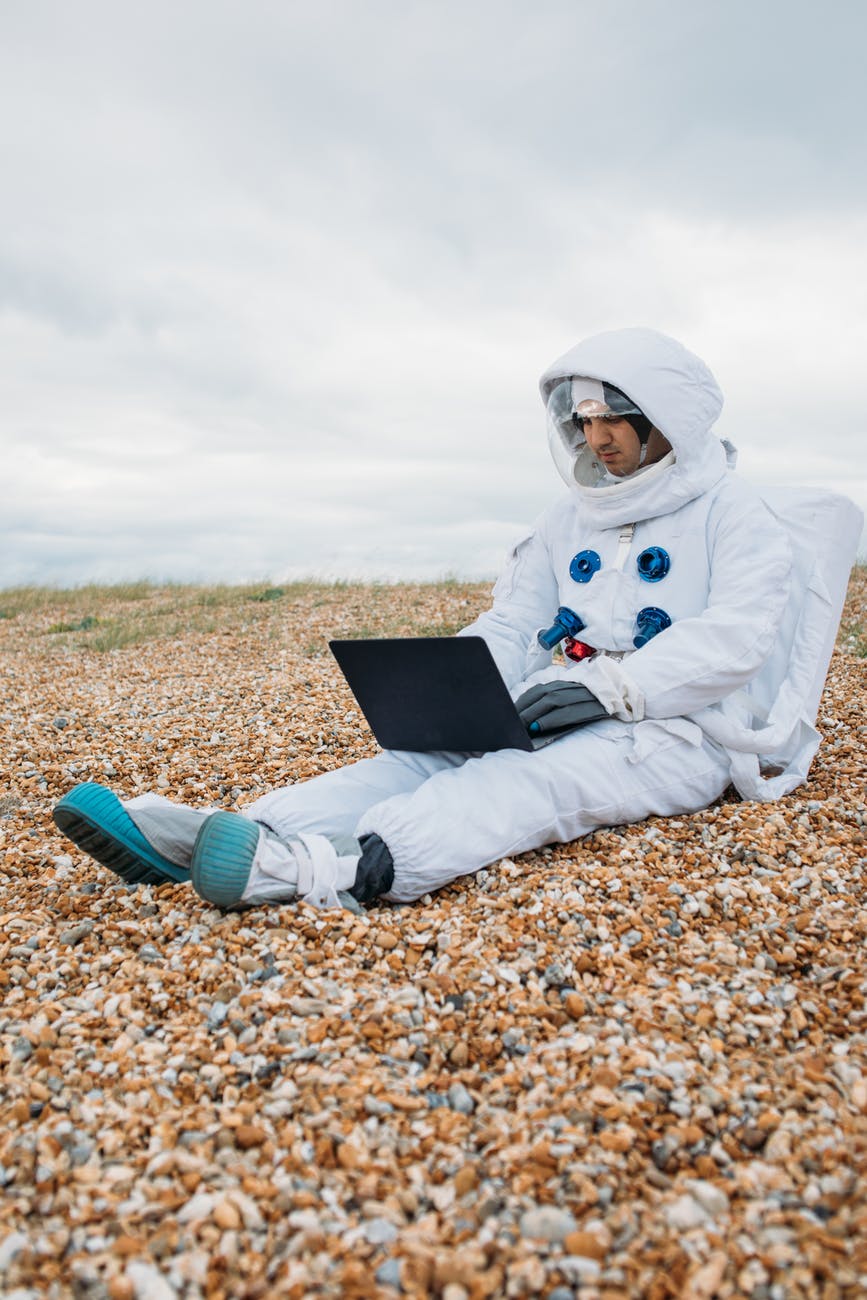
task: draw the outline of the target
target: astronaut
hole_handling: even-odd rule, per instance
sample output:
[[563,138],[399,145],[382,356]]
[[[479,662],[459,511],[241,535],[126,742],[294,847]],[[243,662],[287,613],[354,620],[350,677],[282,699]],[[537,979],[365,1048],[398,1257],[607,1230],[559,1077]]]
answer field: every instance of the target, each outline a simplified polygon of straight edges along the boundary
[[[129,881],[189,880],[200,896],[221,908],[302,899],[319,906],[411,901],[497,861],[550,843],[574,841],[599,827],[702,810],[731,783],[747,798],[776,798],[802,782],[819,739],[812,725],[836,625],[833,604],[819,612],[804,597],[810,568],[773,511],[733,470],[735,450],[713,432],[723,397],[707,365],[673,339],[649,329],[625,329],[588,338],[551,365],[540,380],[552,457],[568,488],[515,546],[493,591],[493,606],[460,634],[484,637],[529,729],[557,736],[534,753],[510,749],[483,754],[389,752],[265,795],[240,813],[182,808],[152,793],[125,802],[95,783],[77,787],[55,809],[55,822],[74,842]],[[808,648],[794,663],[791,648],[796,634]],[[857,542],[858,521],[848,517],[847,528]]]

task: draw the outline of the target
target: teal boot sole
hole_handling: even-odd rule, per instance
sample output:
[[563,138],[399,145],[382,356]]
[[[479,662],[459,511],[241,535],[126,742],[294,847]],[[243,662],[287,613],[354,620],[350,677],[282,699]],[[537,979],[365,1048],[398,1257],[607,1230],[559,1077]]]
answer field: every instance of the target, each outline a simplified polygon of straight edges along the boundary
[[97,783],[86,783],[76,787],[60,801],[53,811],[53,818],[60,831],[87,854],[131,884],[155,884],[188,882],[190,878],[190,872],[160,855],[142,835],[116,795]]

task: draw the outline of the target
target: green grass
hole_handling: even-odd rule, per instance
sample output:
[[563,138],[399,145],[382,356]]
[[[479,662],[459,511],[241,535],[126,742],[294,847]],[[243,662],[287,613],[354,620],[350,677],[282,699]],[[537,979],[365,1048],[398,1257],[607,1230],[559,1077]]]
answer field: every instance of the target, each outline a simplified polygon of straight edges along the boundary
[[[205,586],[143,582],[100,586],[92,584],[68,589],[27,587],[0,590],[0,619],[13,638],[19,617],[24,638],[38,637],[42,645],[67,651],[109,652],[140,644],[256,625],[267,629],[269,637],[279,637],[291,607],[300,603],[319,613],[334,610],[335,634],[358,636],[418,635],[450,635],[473,616],[465,610],[457,622],[450,604],[464,591],[475,598],[481,587],[449,578],[438,584],[397,584],[308,581]],[[431,622],[429,611],[422,611],[429,594],[440,590],[445,596],[442,622]],[[311,657],[323,653],[322,643],[310,641],[308,652]]]
[[848,594],[838,633],[837,644],[843,650],[860,658],[867,658],[867,564],[860,562],[854,568],[850,577]]
[[53,608],[60,604],[82,611],[95,604],[102,604],[108,599],[132,602],[148,599],[156,591],[161,589],[148,582],[138,582],[107,586],[92,584],[66,589],[46,587],[19,587],[0,590],[0,618],[13,618],[22,613],[31,613]]

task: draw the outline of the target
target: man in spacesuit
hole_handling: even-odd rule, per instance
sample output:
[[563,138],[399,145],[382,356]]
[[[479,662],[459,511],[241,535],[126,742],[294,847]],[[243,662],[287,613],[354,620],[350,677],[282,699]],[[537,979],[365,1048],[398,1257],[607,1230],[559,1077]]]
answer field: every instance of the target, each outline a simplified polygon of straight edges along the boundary
[[[734,449],[712,432],[723,402],[720,390],[704,363],[672,339],[650,330],[628,329],[592,336],[556,361],[541,378],[551,451],[568,488],[516,545],[494,589],[492,608],[461,633],[484,637],[529,729],[557,734],[556,741],[532,753],[511,749],[482,754],[388,752],[261,797],[241,814],[184,809],[152,794],[123,803],[99,785],[74,789],[55,810],[56,823],[77,843],[128,880],[190,880],[200,896],[222,907],[303,898],[322,907],[350,900],[411,902],[467,873],[544,844],[575,840],[598,827],[701,810],[733,782],[745,797],[777,797],[803,781],[818,739],[811,726],[828,659],[816,650],[792,678],[789,649],[801,606],[789,595],[794,563],[789,535],[756,493],[732,472]],[[777,776],[769,782],[761,771],[772,764]]]

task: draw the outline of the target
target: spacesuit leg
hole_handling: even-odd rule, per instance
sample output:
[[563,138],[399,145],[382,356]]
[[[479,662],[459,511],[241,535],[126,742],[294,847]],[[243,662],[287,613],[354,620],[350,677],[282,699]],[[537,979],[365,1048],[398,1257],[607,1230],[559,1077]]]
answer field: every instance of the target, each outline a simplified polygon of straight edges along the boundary
[[406,903],[499,859],[551,843],[572,841],[602,826],[636,822],[650,815],[671,815],[703,808],[724,790],[729,780],[728,760],[722,749],[700,738],[690,742],[653,724],[612,724],[582,729],[532,754],[510,749],[467,760],[462,766],[442,769],[410,790],[393,795],[362,814],[355,835],[378,834],[386,844],[394,860],[394,881],[386,899]]
[[393,796],[411,793],[436,773],[462,765],[466,760],[466,755],[439,753],[424,754],[399,751],[385,751],[376,756],[266,794],[242,810],[243,815],[263,824],[282,838],[305,832],[336,836],[355,836],[359,819],[370,808]]

